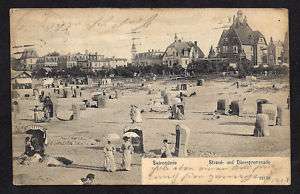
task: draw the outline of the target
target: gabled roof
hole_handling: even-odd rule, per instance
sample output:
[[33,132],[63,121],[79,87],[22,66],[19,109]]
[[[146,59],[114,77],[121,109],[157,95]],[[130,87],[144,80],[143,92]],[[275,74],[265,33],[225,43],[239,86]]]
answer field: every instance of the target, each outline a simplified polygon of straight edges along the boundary
[[36,58],[38,57],[37,52],[33,49],[25,49],[20,58],[21,59]]
[[11,70],[11,79],[14,79],[19,77],[20,75],[25,74],[29,77],[32,77],[31,72],[27,71],[19,71]]
[[228,34],[229,30],[223,30],[223,31],[219,40],[218,45],[222,45],[224,42],[225,38]]
[[231,28],[237,35],[241,43],[241,44],[246,45],[253,45],[257,44],[258,41],[260,37],[265,37],[258,31],[253,31],[246,22],[242,24],[236,25],[231,27]]
[[170,45],[168,46],[166,50],[169,48],[175,48],[181,57],[183,56],[183,52],[181,51],[185,50],[190,51],[192,47],[197,50],[199,58],[203,58],[204,56],[204,54],[200,48],[192,42],[190,40],[189,42],[178,40],[180,41],[175,41]]
[[231,33],[229,32],[234,32],[237,36],[239,40],[242,45],[256,45],[258,42],[260,37],[265,37],[258,31],[253,31],[249,26],[247,23],[239,23],[238,25],[236,24],[231,26],[229,30],[224,30],[221,36],[219,41],[219,45],[222,45],[226,36],[227,36]]
[[254,42],[254,35],[252,29],[247,25],[240,25],[234,28],[231,28],[237,35],[241,43],[241,44],[246,45],[252,45]]

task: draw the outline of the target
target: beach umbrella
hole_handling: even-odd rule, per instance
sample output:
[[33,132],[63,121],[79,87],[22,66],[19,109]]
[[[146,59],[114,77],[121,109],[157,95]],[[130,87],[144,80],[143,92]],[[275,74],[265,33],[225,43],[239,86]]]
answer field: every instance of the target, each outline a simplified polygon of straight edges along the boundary
[[27,134],[42,133],[42,134],[46,133],[46,131],[47,129],[42,126],[38,125],[30,125],[25,127],[26,133]]
[[105,139],[111,141],[116,141],[120,139],[120,136],[118,134],[112,133],[110,134],[108,134],[104,136]]
[[130,137],[135,138],[140,136],[133,132],[126,132],[127,133],[123,134],[123,137]]
[[[24,133],[32,135],[33,136],[41,138],[41,137],[46,138],[46,131],[47,129],[39,125],[30,125],[25,127],[26,132]],[[46,143],[46,140],[45,141]]]
[[96,92],[92,92],[91,95],[92,96],[102,95],[104,93],[97,91]]
[[123,133],[124,133],[131,131],[142,131],[142,129],[138,126],[128,126],[124,128]]

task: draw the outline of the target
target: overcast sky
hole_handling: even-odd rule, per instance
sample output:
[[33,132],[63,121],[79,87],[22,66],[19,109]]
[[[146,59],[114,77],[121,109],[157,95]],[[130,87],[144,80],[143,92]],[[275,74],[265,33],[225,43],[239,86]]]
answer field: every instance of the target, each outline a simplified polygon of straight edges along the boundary
[[[140,38],[135,40],[138,52],[146,51],[149,49],[155,49],[163,51],[173,41],[175,32],[182,40],[191,41],[198,41],[198,45],[207,56],[211,44],[215,47],[224,28],[231,24],[233,15],[235,15],[238,9],[100,9],[17,9],[11,10],[11,46],[30,44],[34,44],[39,55],[43,55],[53,51],[57,51],[63,54],[78,52],[83,52],[87,49],[91,52],[97,52],[106,56],[124,57],[130,59],[131,56],[130,51],[132,42],[132,38]],[[284,35],[288,28],[288,12],[284,9],[241,9],[247,17],[248,23],[253,30],[259,30],[266,38],[268,42],[271,35],[274,40],[284,40]],[[12,49],[12,52],[20,51],[17,49]],[[135,30],[138,33],[130,33]]]

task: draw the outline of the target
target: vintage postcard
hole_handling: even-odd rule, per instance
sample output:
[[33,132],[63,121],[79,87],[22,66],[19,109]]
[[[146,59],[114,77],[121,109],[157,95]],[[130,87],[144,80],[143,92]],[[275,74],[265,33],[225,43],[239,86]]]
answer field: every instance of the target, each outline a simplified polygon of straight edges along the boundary
[[239,9],[204,8],[190,9],[152,9],[80,8],[59,9],[22,8],[10,10],[11,64],[12,145],[13,155],[13,184],[19,185],[201,185],[291,185],[290,142],[290,103],[288,10],[263,8]]

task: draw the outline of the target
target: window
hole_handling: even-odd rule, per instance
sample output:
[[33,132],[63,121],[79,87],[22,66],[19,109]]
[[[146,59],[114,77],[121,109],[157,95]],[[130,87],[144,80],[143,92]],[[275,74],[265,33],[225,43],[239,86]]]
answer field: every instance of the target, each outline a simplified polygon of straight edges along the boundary
[[260,41],[261,43],[265,41],[264,40],[261,36]]
[[238,47],[237,46],[233,46],[233,53],[238,53]]
[[186,49],[184,52],[184,56],[188,56],[188,51]]

